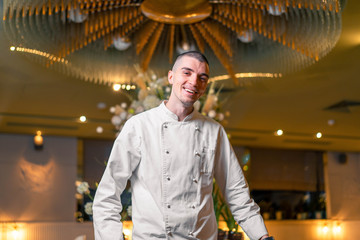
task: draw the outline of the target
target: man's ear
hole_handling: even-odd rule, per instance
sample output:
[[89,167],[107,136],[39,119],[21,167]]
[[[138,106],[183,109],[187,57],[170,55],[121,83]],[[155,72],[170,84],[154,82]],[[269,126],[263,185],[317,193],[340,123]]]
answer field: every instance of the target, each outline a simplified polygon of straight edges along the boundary
[[173,84],[173,75],[174,75],[173,71],[169,70],[168,75],[168,82],[171,84]]

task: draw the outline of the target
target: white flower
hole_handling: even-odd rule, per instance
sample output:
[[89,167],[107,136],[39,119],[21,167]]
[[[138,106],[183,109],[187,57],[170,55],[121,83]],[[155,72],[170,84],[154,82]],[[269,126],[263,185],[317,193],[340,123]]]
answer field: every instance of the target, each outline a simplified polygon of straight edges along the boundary
[[138,92],[138,97],[139,101],[144,101],[144,100],[148,95],[148,91],[144,89],[140,89],[139,94]]
[[156,82],[157,84],[161,86],[165,86],[168,85],[168,81],[167,77],[161,77],[163,78],[159,78]]
[[128,214],[131,218],[132,214],[132,206],[128,206],[127,211]]
[[131,103],[130,108],[135,109],[139,106],[141,106],[141,105],[140,101],[135,100]]
[[143,105],[145,109],[146,110],[150,109],[159,105],[161,101],[155,96],[154,95],[150,95],[146,97],[143,102]]
[[122,120],[125,120],[127,117],[127,112],[121,112],[123,113],[119,113],[121,114],[119,115]]
[[112,124],[116,126],[121,124],[122,120],[120,117],[121,116],[116,115],[112,117],[111,120]]
[[219,121],[223,121],[224,119],[224,114],[223,113],[219,113],[218,115],[218,119]]
[[110,107],[110,111],[111,113],[115,113],[115,107],[113,106],[114,107]]
[[218,100],[216,95],[208,95],[204,105],[202,111],[207,112],[208,112],[212,109],[213,109]]
[[215,118],[216,114],[216,111],[215,110],[211,110],[208,112],[208,116],[211,118]]
[[124,110],[127,106],[127,103],[126,102],[122,102],[124,103],[121,103],[121,106]]
[[135,114],[143,112],[145,110],[143,106],[138,106],[135,110]]
[[87,202],[84,207],[86,209],[84,209],[86,214],[91,215],[93,214],[92,205],[93,207],[93,202]]
[[89,184],[86,182],[81,182],[79,186],[77,188],[77,192],[81,194],[87,193],[86,194],[90,192],[89,189]]
[[115,108],[114,114],[117,115],[121,114],[120,113],[125,111],[120,105],[116,105]]

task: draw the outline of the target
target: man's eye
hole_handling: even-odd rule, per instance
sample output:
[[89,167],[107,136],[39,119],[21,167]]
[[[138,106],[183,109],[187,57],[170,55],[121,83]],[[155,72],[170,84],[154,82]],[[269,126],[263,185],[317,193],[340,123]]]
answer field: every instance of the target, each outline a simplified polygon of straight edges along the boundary
[[190,72],[184,72],[185,75],[190,75]]

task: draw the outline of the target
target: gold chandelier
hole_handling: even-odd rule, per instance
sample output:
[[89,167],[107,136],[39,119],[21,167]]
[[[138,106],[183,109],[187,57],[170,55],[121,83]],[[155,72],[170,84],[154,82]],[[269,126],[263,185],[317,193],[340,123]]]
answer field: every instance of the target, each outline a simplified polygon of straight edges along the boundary
[[138,63],[144,71],[149,68],[160,71],[168,69],[176,54],[188,50],[199,50],[209,56],[212,71],[218,74],[228,74],[237,85],[239,72],[268,72],[284,74],[295,71],[314,63],[327,54],[335,45],[339,38],[341,30],[341,11],[345,2],[339,0],[172,0],[4,0],[3,11],[3,26],[14,49],[45,65],[84,79],[103,83],[124,82],[129,81],[134,74],[133,65]]

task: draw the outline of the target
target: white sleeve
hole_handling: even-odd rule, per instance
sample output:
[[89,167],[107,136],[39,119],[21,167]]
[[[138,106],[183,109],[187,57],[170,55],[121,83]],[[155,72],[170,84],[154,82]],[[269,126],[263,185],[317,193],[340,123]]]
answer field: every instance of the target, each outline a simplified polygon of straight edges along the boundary
[[216,181],[223,195],[224,196],[235,219],[251,240],[258,240],[264,235],[268,233],[261,215],[260,214],[260,209],[252,198],[251,200],[248,186],[239,163],[226,134],[225,130],[221,128],[218,138],[215,159],[215,167],[214,169]]
[[140,137],[137,136],[133,122],[129,119],[121,131],[114,144],[104,173],[97,189],[93,205],[93,220],[95,239],[98,240],[123,240],[122,232],[123,232],[120,214],[122,210],[122,206],[120,196],[126,186],[128,180],[139,163],[141,158],[140,149]]

